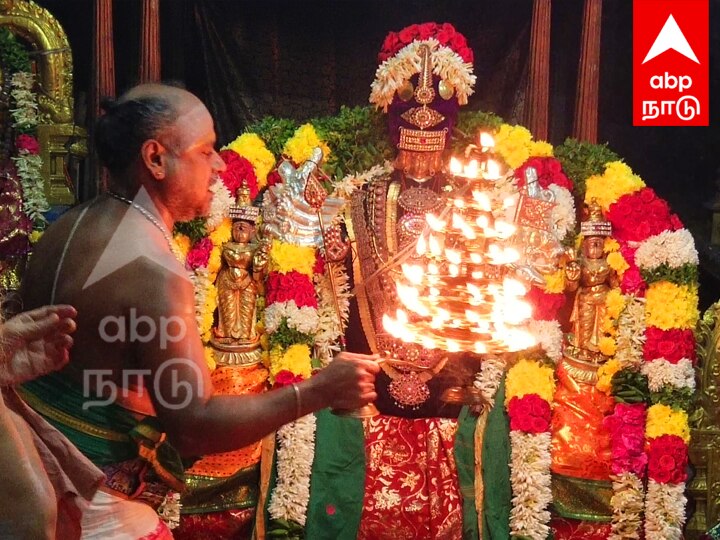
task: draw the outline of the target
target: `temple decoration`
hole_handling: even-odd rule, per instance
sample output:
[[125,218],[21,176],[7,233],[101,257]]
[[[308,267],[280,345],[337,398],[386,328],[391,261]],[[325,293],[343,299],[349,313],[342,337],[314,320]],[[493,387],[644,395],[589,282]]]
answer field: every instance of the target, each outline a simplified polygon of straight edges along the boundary
[[38,111],[37,136],[40,143],[42,163],[41,173],[45,195],[50,205],[70,205],[76,202],[73,184],[67,173],[68,160],[84,158],[87,154],[86,131],[73,123],[73,99],[72,54],[65,32],[54,17],[46,10],[29,0],[6,0],[0,4],[0,27],[5,27],[30,45],[30,55],[37,74],[36,87]]

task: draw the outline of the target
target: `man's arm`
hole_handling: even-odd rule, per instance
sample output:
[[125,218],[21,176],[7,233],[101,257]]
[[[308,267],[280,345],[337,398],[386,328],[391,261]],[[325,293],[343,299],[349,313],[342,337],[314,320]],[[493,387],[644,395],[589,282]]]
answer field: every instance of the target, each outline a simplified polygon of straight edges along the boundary
[[[158,415],[169,438],[183,455],[196,455],[227,451],[246,446],[296,418],[299,403],[294,389],[289,387],[251,396],[213,396],[213,390],[195,317],[193,288],[191,282],[159,268],[150,278],[136,284],[137,311],[140,315],[149,317],[158,329],[153,339],[136,345],[138,364],[152,373],[147,383]],[[327,407],[342,408],[355,408],[375,400],[374,377],[379,368],[372,357],[343,352],[335,362],[310,379],[298,384],[300,411],[302,415]]]

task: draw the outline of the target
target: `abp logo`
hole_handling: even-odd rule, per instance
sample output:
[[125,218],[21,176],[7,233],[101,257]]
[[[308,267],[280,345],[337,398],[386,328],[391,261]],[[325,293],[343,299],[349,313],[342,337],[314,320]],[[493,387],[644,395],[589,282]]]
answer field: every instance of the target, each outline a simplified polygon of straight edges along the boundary
[[707,126],[709,122],[709,0],[634,0],[633,9],[633,126]]

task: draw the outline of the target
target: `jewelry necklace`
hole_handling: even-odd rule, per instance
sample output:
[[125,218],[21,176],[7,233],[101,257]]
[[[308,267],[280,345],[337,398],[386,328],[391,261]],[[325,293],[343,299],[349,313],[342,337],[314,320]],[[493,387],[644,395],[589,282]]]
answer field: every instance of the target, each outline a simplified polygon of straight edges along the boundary
[[126,204],[138,211],[142,216],[160,230],[174,256],[181,262],[185,261],[183,255],[181,254],[173,241],[171,236],[167,229],[154,214],[138,203],[120,195],[112,191],[107,191],[106,193],[117,200]]
[[419,372],[414,370],[404,371],[400,371],[392,367],[388,361],[381,362],[380,365],[384,372],[391,378],[391,382],[388,387],[388,391],[398,406],[398,407],[403,408],[409,407],[413,409],[418,409],[430,396],[430,389],[426,383],[442,370],[448,359],[444,358],[431,369],[426,369]]

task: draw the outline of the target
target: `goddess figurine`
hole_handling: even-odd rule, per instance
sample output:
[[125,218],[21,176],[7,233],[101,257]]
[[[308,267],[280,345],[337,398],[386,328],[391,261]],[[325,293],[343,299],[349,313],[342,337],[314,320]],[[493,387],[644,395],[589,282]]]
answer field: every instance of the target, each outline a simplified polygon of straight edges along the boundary
[[[475,512],[474,418],[461,406],[441,401],[445,389],[456,387],[461,380],[470,380],[480,365],[476,358],[447,359],[443,352],[401,342],[383,328],[382,317],[398,308],[395,279],[399,271],[398,256],[418,239],[425,226],[425,216],[444,207],[441,191],[447,182],[442,170],[459,109],[473,92],[472,54],[463,36],[449,24],[425,23],[391,33],[385,41],[369,101],[388,113],[389,137],[398,150],[392,173],[376,178],[352,196],[348,229],[357,254],[352,269],[357,304],[351,307],[347,345],[349,350],[376,353],[384,358],[376,383],[378,416],[363,421],[318,414],[317,447],[326,451],[316,452],[307,520],[306,538],[408,539],[423,538],[456,539],[478,537],[478,516]],[[499,528],[484,538],[509,538],[509,481],[493,493],[495,500],[506,499],[506,506],[485,513]],[[507,475],[507,453],[497,452],[503,464],[490,468],[499,479]]]
[[[604,252],[604,241],[612,232],[610,222],[604,219],[601,209],[594,201],[590,205],[588,219],[581,223],[582,255],[566,266],[567,289],[576,293],[571,319],[572,333],[564,347],[563,356],[557,370],[559,384],[556,391],[552,425],[553,505],[560,518],[558,538],[564,537],[561,531],[580,527],[588,537],[600,533],[612,516],[610,501],[612,490],[610,479],[610,436],[602,426],[603,417],[613,409],[613,398],[596,389],[598,367],[608,359],[600,350],[600,341],[606,309],[606,297],[611,288],[616,285],[616,276],[608,264]],[[579,525],[574,520],[585,522]]]
[[[215,359],[219,365],[247,365],[259,362],[261,354],[260,347],[260,337],[256,328],[257,311],[256,306],[260,285],[259,275],[262,269],[257,263],[255,255],[263,250],[258,250],[259,244],[255,240],[255,224],[248,219],[238,219],[232,224],[232,241],[225,244],[222,251],[223,265],[216,279],[218,309],[217,324],[213,331],[214,335],[211,344],[215,351]],[[247,204],[236,208],[235,215],[241,217],[237,212],[241,208],[246,211],[252,207]]]
[[[215,395],[238,395],[259,394],[265,391],[269,371],[261,363],[260,337],[256,323],[256,302],[265,266],[262,256],[265,238],[256,238],[255,222],[259,216],[259,209],[251,205],[248,188],[244,186],[239,189],[238,203],[231,208],[229,217],[235,220],[232,229],[232,240],[223,246],[223,264],[215,282],[218,298],[218,311],[217,324],[213,329],[214,336],[210,344],[217,367],[210,375]],[[249,537],[253,526],[258,495],[257,479],[260,468],[261,442],[256,442],[244,448],[222,453],[204,455],[186,471],[186,490],[182,496],[182,520],[179,528],[174,530],[175,539],[182,540],[205,538],[224,539]]]

